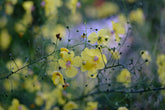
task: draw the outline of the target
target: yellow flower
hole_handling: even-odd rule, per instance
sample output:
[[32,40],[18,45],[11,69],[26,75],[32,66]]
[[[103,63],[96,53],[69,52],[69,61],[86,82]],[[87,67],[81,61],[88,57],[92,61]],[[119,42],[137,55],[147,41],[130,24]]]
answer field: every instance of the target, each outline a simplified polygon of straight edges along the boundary
[[104,18],[109,16],[112,15],[116,14],[119,10],[119,9],[118,5],[112,2],[104,2],[102,5],[97,8],[97,16],[100,18]]
[[106,29],[102,29],[98,31],[98,34],[94,32],[91,33],[88,37],[88,42],[90,42],[92,44],[96,43],[96,42],[100,45],[107,45],[109,39],[108,32]]
[[27,14],[31,14],[31,10],[33,5],[33,2],[31,1],[24,1],[23,3],[23,7],[25,10]]
[[105,65],[107,62],[106,57],[105,55],[101,53],[99,49],[91,49],[85,48],[83,52],[81,54],[82,60],[81,71],[83,72],[88,71],[88,76],[92,78],[95,78],[97,75],[97,70],[99,69],[103,69]]
[[68,4],[67,5],[69,9],[70,9],[72,14],[75,14],[76,13],[76,9],[78,0],[70,0]]
[[62,6],[63,2],[62,4],[62,0],[44,0],[45,4],[45,13],[47,17],[51,17],[55,16],[58,12],[57,8],[61,6]]
[[127,19],[125,15],[123,14],[119,14],[118,17],[120,23],[125,24],[127,21]]
[[88,102],[87,105],[88,106],[84,109],[87,110],[97,110],[98,104],[98,102]]
[[0,49],[4,50],[8,49],[8,48],[10,44],[12,39],[7,30],[6,29],[2,29],[4,30],[1,30],[0,35]]
[[165,67],[165,54],[160,54],[162,55],[158,55],[157,58],[157,63],[158,67]]
[[54,72],[52,76],[52,80],[55,85],[59,84],[60,82],[63,86],[64,84],[64,80],[62,74],[59,72]]
[[148,63],[151,62],[151,56],[150,56],[148,51],[147,51],[141,50],[143,51],[140,51],[141,56],[144,61],[145,59],[146,65],[150,64]]
[[125,107],[119,107],[118,110],[129,110]]
[[31,93],[41,89],[41,84],[38,80],[38,76],[36,75],[32,77],[34,78],[32,79],[26,79],[24,83],[24,87],[28,92],[32,92]]
[[125,33],[125,27],[120,23],[115,23],[113,20],[112,23],[113,31],[110,33],[115,34],[116,40],[116,41],[118,44],[121,40],[120,36],[119,35],[119,34],[124,35]]
[[159,78],[162,85],[165,85],[165,54],[162,54],[157,56],[157,60],[158,70],[157,69],[159,77]]
[[139,23],[141,26],[144,22],[144,17],[143,10],[139,8],[130,12],[129,17],[130,21],[133,21]]
[[5,12],[8,16],[9,15],[13,14],[14,8],[14,6],[12,4],[8,3],[6,3],[5,6]]
[[71,101],[70,101],[66,104],[65,104],[63,109],[66,110],[71,110],[79,108],[78,107],[78,106],[75,102]]
[[131,83],[131,76],[130,72],[126,69],[123,69],[117,77],[117,81],[124,84],[126,87],[129,87],[129,83]]
[[0,106],[0,110],[5,110],[5,109]]
[[0,16],[0,22],[1,20],[0,24],[0,28],[2,28],[6,26],[8,20],[6,16],[2,16],[1,18]]
[[74,52],[72,51],[70,52],[63,52],[63,53],[62,57],[63,55],[62,59],[59,59],[59,63],[61,67],[65,69],[66,76],[71,78],[75,76],[76,76],[76,75],[78,72],[77,68],[75,68],[75,66],[78,67],[81,65],[81,57],[78,56],[74,57]]
[[13,99],[12,101],[12,105],[7,109],[10,110],[28,110],[27,107],[22,104],[20,104],[18,99]]
[[69,50],[65,48],[60,48],[60,57],[64,58],[63,57],[63,53],[68,52],[69,52]]

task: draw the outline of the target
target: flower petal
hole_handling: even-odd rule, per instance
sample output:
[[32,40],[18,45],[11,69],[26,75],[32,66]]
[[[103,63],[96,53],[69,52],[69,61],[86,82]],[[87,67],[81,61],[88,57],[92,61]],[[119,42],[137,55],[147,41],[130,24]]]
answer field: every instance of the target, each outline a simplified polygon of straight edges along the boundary
[[98,36],[103,36],[107,35],[107,30],[106,29],[102,29],[98,31]]
[[92,32],[88,37],[88,42],[89,40],[91,44],[97,43],[96,42],[98,38],[98,35],[94,32]]
[[78,67],[81,66],[82,62],[81,57],[80,56],[76,56],[73,60],[73,65]]
[[94,70],[88,71],[88,76],[91,78],[96,78],[97,74],[97,70],[96,69],[92,69]]
[[68,68],[67,68],[65,72],[67,77],[71,78],[76,76],[78,72],[77,68],[76,68],[72,66]]
[[59,63],[62,68],[66,68],[66,63],[63,59],[59,59],[58,61]]

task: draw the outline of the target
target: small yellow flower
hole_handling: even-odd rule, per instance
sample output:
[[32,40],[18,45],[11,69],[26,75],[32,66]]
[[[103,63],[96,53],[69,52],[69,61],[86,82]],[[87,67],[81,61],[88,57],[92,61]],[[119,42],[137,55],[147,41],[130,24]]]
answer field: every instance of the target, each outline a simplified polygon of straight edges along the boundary
[[143,51],[140,51],[141,56],[144,61],[145,59],[146,65],[150,64],[148,63],[151,62],[152,58],[151,60],[151,56],[150,56],[148,51],[147,51],[141,50]]
[[54,84],[54,85],[58,85],[60,82],[63,86],[64,85],[64,81],[63,76],[60,72],[54,72],[52,76],[52,80]]
[[71,101],[70,101],[66,104],[65,104],[63,109],[66,110],[73,110],[78,108],[78,106],[75,102]]
[[12,105],[10,106],[8,110],[28,110],[27,107],[22,104],[20,104],[18,99],[13,99],[12,101]]
[[123,69],[117,77],[117,81],[124,84],[126,87],[129,87],[129,83],[131,83],[131,76],[130,72],[126,69]]
[[125,107],[119,107],[118,110],[129,110]]
[[140,24],[141,26],[144,22],[144,17],[143,10],[139,8],[130,12],[129,17],[130,21],[136,22]]
[[69,50],[65,48],[60,48],[60,56],[62,59],[63,56],[64,51],[65,52],[69,52]]
[[116,40],[117,44],[118,43],[122,40],[121,39],[119,35],[124,35],[126,31],[125,32],[125,27],[120,23],[115,23],[113,20],[112,23],[113,31],[110,33],[115,34]]
[[23,7],[28,15],[29,14],[31,13],[32,5],[33,7],[33,2],[31,1],[24,1],[23,3]]
[[76,76],[76,75],[78,72],[77,68],[74,67],[79,67],[81,64],[81,57],[78,56],[74,57],[74,52],[72,51],[70,52],[63,52],[62,57],[62,59],[59,59],[59,63],[61,67],[65,69],[66,76],[71,78],[75,76]]
[[12,40],[12,39],[8,31],[9,30],[4,29],[2,31],[1,29],[0,36],[0,49],[5,50],[9,48],[7,47],[9,47]]
[[85,48],[83,52],[81,54],[82,60],[81,71],[83,72],[88,71],[88,76],[92,78],[95,78],[97,75],[97,70],[99,69],[103,69],[105,65],[107,62],[106,57],[105,55],[101,53],[99,49],[91,49]]
[[98,104],[98,102],[88,102],[87,105],[88,106],[84,109],[87,110],[97,110]]
[[88,37],[88,42],[92,44],[96,43],[96,42],[100,45],[107,45],[109,39],[108,32],[106,29],[102,29],[98,31],[98,34],[94,32],[91,33]]

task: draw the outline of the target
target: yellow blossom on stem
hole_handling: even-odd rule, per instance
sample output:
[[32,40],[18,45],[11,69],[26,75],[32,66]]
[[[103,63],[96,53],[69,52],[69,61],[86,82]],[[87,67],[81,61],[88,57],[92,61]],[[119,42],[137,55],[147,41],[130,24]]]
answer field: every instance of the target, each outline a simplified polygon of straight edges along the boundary
[[131,76],[130,72],[126,69],[123,69],[117,77],[117,81],[124,84],[126,87],[129,87],[129,83],[131,83]]
[[126,31],[125,32],[125,27],[120,23],[115,23],[113,20],[112,23],[113,31],[110,33],[115,34],[116,40],[117,44],[118,43],[122,40],[121,39],[119,35],[124,35]]
[[72,51],[70,52],[63,52],[62,57],[62,59],[59,59],[59,63],[62,68],[65,69],[66,76],[71,78],[75,76],[76,76],[76,75],[78,72],[77,68],[74,67],[79,67],[81,64],[81,57],[79,56],[74,57],[74,52]]
[[82,60],[81,71],[83,72],[88,71],[88,76],[92,78],[95,78],[97,75],[97,70],[99,69],[103,69],[105,65],[107,62],[106,56],[100,52],[102,51],[98,49],[91,49],[85,48],[83,52],[81,54]]
[[94,32],[91,33],[88,37],[88,42],[92,44],[95,44],[96,42],[100,45],[107,45],[109,39],[108,32],[106,29],[102,29],[98,31],[98,34]]
[[58,85],[60,82],[63,86],[64,85],[64,81],[63,76],[60,72],[54,72],[52,76],[52,80],[54,84],[54,85]]

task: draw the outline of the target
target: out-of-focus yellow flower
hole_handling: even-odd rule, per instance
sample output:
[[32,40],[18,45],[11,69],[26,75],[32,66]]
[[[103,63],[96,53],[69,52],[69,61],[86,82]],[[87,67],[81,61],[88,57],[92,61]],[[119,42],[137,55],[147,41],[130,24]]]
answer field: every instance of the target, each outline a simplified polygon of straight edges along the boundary
[[58,13],[57,10],[58,7],[62,6],[62,1],[60,0],[44,0],[45,4],[45,13],[47,17],[53,17]]
[[159,68],[160,67],[165,67],[165,54],[160,54],[162,55],[158,55],[157,58],[157,62],[156,62]]
[[78,108],[78,106],[75,102],[71,101],[70,101],[66,104],[65,104],[63,109],[66,110],[73,110]]
[[110,52],[113,58],[117,60],[120,59],[120,55],[118,51],[116,49],[115,51],[111,50],[110,51]]
[[76,13],[76,9],[78,0],[69,0],[69,1],[67,5],[69,9],[70,9],[72,14],[75,14]]
[[0,110],[6,110],[4,108],[0,106]]
[[129,3],[133,3],[137,0],[125,0]]
[[110,2],[104,2],[101,6],[97,8],[98,17],[100,18],[104,18],[109,16],[112,15],[116,14],[118,12],[119,8],[117,4]]
[[33,5],[33,1],[24,1],[22,5],[25,10],[27,14],[31,14],[31,10]]
[[75,66],[78,67],[81,65],[81,57],[78,56],[74,57],[74,52],[72,51],[70,52],[64,52],[63,55],[62,59],[59,59],[59,63],[61,67],[65,69],[66,76],[71,78],[75,76],[76,76],[76,75],[78,72],[77,68],[75,68]]
[[75,24],[80,24],[82,21],[82,17],[81,13],[77,12],[74,14],[70,14],[69,19],[70,23]]
[[38,77],[37,76],[33,76],[33,79],[26,79],[24,83],[24,87],[27,91],[32,92],[36,91],[41,89],[41,85],[39,81],[38,82]]
[[130,12],[129,17],[130,21],[136,22],[141,25],[144,23],[144,17],[143,10],[139,8]]
[[8,2],[14,5],[16,4],[18,0],[5,0]]
[[91,6],[86,6],[84,10],[85,10],[85,12],[86,16],[91,18],[95,18],[99,15],[97,15],[97,11],[95,6],[93,6],[89,5]]
[[12,39],[7,30],[6,29],[2,29],[4,30],[1,30],[0,35],[0,49],[4,50],[8,49],[8,48],[10,44]]
[[0,28],[2,28],[6,26],[7,22],[7,17],[6,16],[2,16],[1,18],[0,16],[0,22],[1,20],[0,24]]
[[88,76],[91,78],[95,78],[97,75],[97,70],[99,69],[103,69],[104,67],[107,62],[106,57],[105,55],[101,53],[99,49],[91,49],[85,48],[83,52],[81,54],[82,60],[81,71],[83,72],[88,71]]
[[37,95],[35,99],[35,103],[38,107],[39,106],[43,105],[44,101],[44,97],[42,93],[41,92],[37,92],[37,94],[35,95]]
[[13,13],[14,7],[12,4],[8,3],[6,3],[5,6],[5,12],[7,15],[11,15]]
[[126,69],[123,69],[117,77],[117,81],[124,84],[126,87],[129,87],[129,83],[131,83],[131,76],[130,72]]
[[88,106],[84,109],[87,110],[97,110],[98,104],[98,102],[88,102],[87,105]]
[[157,57],[157,61],[158,71],[157,69],[159,77],[159,78],[162,85],[165,85],[165,54],[160,54],[162,55],[158,55]]
[[12,101],[12,105],[7,109],[10,110],[28,110],[28,108],[22,104],[20,104],[18,99],[13,99]]
[[65,37],[66,33],[66,29],[63,25],[59,24],[58,24],[51,30],[50,30],[52,34],[51,37],[52,41],[55,42],[56,42],[57,38],[56,35],[59,34],[60,34],[60,36],[63,40]]
[[64,85],[64,81],[63,76],[60,72],[54,72],[52,76],[52,80],[55,85],[59,84],[60,82],[63,86]]
[[118,17],[120,23],[125,24],[127,21],[127,19],[125,15],[123,14],[119,14]]
[[118,35],[124,35],[125,33],[125,27],[120,23],[116,23],[113,21],[112,20],[112,25],[113,29],[112,34],[115,34],[116,41],[118,44],[121,40],[120,36]]
[[147,66],[151,61],[152,60],[150,55],[148,51],[141,50],[140,53],[142,58],[146,63]]
[[129,110],[125,107],[119,107],[118,110]]
[[96,43],[96,42],[100,45],[107,45],[108,42],[110,38],[108,35],[108,31],[106,29],[102,29],[98,31],[98,34],[94,32],[91,33],[88,37],[88,42],[92,44]]

